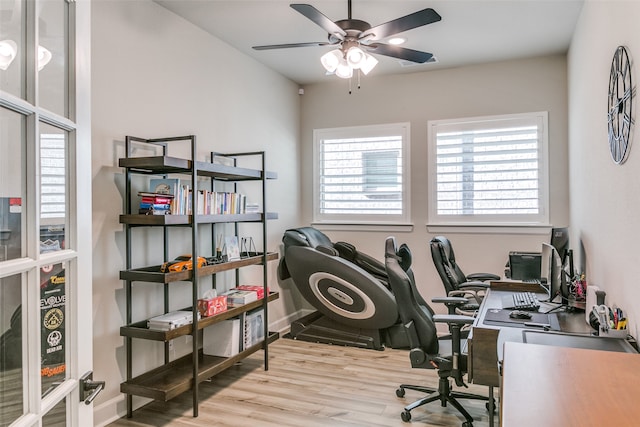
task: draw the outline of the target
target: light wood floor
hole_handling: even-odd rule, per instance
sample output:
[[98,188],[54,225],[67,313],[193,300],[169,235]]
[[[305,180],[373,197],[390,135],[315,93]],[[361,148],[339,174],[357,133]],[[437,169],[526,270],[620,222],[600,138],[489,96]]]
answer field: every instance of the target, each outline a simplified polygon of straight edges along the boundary
[[[269,346],[269,371],[263,370],[263,353],[259,352],[200,386],[199,418],[192,418],[192,394],[188,392],[168,402],[153,402],[134,412],[132,419],[124,418],[112,423],[110,427],[219,426],[283,427],[342,426],[460,426],[464,419],[450,406],[444,408],[435,402],[413,410],[411,423],[404,423],[399,418],[404,406],[423,395],[408,389],[405,398],[397,398],[394,392],[400,383],[418,384],[436,386],[438,377],[433,370],[411,369],[407,351],[390,349],[379,351],[304,342],[282,338]],[[489,427],[488,414],[482,401],[461,401],[474,418],[474,427]],[[487,395],[487,387],[470,386],[466,391]]]

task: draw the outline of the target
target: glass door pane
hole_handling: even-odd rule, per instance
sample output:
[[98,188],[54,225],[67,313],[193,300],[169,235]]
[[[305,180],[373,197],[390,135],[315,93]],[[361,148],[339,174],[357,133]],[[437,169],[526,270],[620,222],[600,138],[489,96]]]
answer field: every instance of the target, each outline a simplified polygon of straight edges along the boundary
[[67,1],[61,0],[57,1],[38,1],[38,13],[37,18],[39,37],[37,61],[39,84],[39,102],[40,106],[61,116],[68,117],[69,82],[68,75],[68,61],[69,57],[68,50],[69,41],[68,32],[68,25],[69,7]]
[[25,238],[22,234],[24,217],[23,208],[25,175],[24,174],[24,159],[25,117],[19,114],[4,108],[0,108],[0,158],[0,262],[23,257],[25,255],[23,242]]
[[40,128],[40,174],[41,178],[40,185],[41,194],[40,201],[40,253],[43,253],[65,249],[65,226],[67,222],[68,190],[67,132],[42,122]]
[[17,0],[0,0],[0,90],[1,90],[23,99],[25,98],[24,70],[25,64],[25,39],[23,30],[25,18],[24,7],[24,2]]
[[22,296],[21,274],[0,278],[0,427],[8,426],[23,414],[24,403],[23,386],[23,363]]

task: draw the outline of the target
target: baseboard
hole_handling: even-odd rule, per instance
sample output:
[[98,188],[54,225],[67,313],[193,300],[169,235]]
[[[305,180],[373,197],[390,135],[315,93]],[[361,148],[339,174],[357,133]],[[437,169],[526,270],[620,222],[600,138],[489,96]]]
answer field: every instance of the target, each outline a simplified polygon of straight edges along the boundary
[[[126,416],[126,406],[125,395],[121,394],[113,398],[94,406],[94,427],[104,427],[120,418]],[[270,324],[270,330],[278,332],[282,335],[289,331],[291,323],[298,319],[303,317],[313,312],[313,309],[301,309],[282,318],[277,321]],[[150,399],[134,398],[133,405],[135,410],[145,405],[151,401]]]

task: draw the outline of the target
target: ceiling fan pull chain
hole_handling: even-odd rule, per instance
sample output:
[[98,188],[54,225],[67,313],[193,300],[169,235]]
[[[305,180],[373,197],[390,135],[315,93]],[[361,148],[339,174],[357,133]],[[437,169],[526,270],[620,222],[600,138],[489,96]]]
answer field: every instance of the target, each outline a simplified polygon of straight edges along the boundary
[[361,73],[359,68],[357,71],[357,89],[360,89],[361,87]]
[[349,89],[348,93],[351,94],[352,94],[352,77],[350,77],[349,80]]

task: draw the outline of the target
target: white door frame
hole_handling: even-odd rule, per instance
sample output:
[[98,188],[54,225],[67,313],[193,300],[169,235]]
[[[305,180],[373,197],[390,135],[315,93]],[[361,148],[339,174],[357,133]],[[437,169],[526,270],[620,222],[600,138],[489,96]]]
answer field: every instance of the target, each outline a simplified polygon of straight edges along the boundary
[[[23,216],[23,247],[27,249],[23,258],[0,262],[0,278],[22,273],[22,327],[24,415],[13,423],[12,427],[42,426],[42,419],[50,409],[66,399],[66,427],[84,427],[93,425],[93,404],[85,404],[82,400],[84,393],[79,389],[80,377],[93,369],[92,339],[93,335],[92,284],[91,109],[90,75],[91,55],[91,0],[55,0],[69,3],[68,85],[69,119],[42,109],[38,104],[36,61],[35,54],[27,56],[24,76],[28,89],[25,100],[0,90],[0,106],[26,116],[26,135],[21,144],[26,145],[25,170],[26,181],[23,185]],[[66,240],[68,249],[40,255],[39,244],[40,206],[39,173],[39,126],[42,121],[67,131],[68,181]],[[43,398],[40,373],[41,357],[40,272],[41,267],[64,262],[66,275],[65,334],[67,338],[65,349],[66,379]],[[21,51],[35,53],[38,33],[37,12],[41,0],[22,0],[21,5],[26,11],[26,43],[33,45]]]

